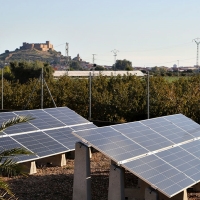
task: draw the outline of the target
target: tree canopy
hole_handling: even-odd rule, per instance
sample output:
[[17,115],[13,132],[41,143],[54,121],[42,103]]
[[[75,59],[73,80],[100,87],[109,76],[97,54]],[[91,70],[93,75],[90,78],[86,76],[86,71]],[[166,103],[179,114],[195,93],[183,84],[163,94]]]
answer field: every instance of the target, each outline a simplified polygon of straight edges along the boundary
[[123,60],[118,60],[117,59],[116,64],[113,65],[113,69],[116,70],[129,70],[127,71],[133,70],[132,65],[133,64],[129,61],[125,59]]
[[10,68],[11,72],[13,75],[13,79],[16,81],[18,81],[23,84],[29,81],[29,79],[38,78],[40,77],[42,66],[44,70],[44,77],[48,79],[52,79],[53,77],[53,69],[48,63],[44,63],[39,61],[32,62],[20,61],[21,62],[13,61],[15,62],[10,62]]

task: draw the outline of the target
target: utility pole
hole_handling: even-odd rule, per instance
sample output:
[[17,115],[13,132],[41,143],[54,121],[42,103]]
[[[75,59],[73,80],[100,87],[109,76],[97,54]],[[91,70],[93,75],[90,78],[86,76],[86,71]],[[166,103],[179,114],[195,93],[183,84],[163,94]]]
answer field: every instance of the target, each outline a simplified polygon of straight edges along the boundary
[[70,69],[69,62],[69,43],[66,43],[65,49],[66,63],[68,69]]
[[93,75],[94,77],[94,73],[95,61],[95,55],[97,54],[92,54],[93,56]]
[[114,56],[114,65],[115,77],[116,75],[116,58],[117,54],[119,51],[115,49],[110,52],[113,52]]
[[198,58],[199,54],[198,56],[199,52],[198,54],[199,50],[200,38],[196,38],[192,40],[197,44],[197,53],[196,62],[196,66],[198,69],[198,74],[199,72],[199,67],[198,62]]
[[150,101],[149,94],[149,70],[147,73],[147,118],[148,120],[150,116],[149,113],[149,99]]
[[2,111],[3,109],[3,91],[4,93],[3,86],[4,88],[3,83],[3,68],[5,67],[2,67]]
[[44,81],[43,70],[43,66],[42,68],[41,77],[41,109],[43,109],[43,95]]
[[91,91],[92,92],[91,90],[92,84],[91,76],[91,72],[89,72],[89,121],[91,121],[91,103],[92,99],[91,101],[92,95]]

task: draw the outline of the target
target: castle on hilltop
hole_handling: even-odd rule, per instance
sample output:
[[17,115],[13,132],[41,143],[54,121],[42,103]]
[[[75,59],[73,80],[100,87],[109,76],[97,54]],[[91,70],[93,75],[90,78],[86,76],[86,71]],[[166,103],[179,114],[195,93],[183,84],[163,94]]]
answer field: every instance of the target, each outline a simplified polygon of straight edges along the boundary
[[20,48],[21,50],[25,50],[30,49],[30,50],[32,49],[36,49],[42,51],[44,51],[53,50],[53,46],[54,45],[50,44],[50,41],[46,41],[46,43],[29,43],[23,42],[23,44]]

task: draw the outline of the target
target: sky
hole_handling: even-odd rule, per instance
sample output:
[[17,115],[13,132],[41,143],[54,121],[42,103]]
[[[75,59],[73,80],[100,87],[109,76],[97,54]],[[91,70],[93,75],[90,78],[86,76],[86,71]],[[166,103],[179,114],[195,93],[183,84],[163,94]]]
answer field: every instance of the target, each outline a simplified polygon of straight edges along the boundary
[[32,43],[44,43],[49,40],[54,46],[54,50],[61,51],[65,56],[65,42],[69,43],[69,54],[73,59],[78,53],[83,60],[93,63],[93,54],[95,54],[95,63],[99,65],[114,65],[114,55],[112,50],[118,50],[116,59],[120,60],[125,59],[131,61],[133,66],[144,67],[163,66],[172,67],[174,63],[180,66],[193,66],[196,64],[197,50],[197,46],[193,39],[200,38],[199,13],[200,0],[100,0],[33,0],[0,0],[1,9],[0,10],[0,53],[4,53],[5,49],[12,51],[21,46],[23,42]]

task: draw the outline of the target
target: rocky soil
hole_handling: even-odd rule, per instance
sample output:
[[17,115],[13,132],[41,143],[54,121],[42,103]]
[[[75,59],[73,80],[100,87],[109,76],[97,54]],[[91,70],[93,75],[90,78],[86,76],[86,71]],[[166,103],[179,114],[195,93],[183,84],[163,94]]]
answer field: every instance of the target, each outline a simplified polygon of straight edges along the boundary
[[[6,178],[6,180],[9,184],[15,194],[15,199],[24,200],[72,200],[73,184],[74,160],[67,160],[67,165],[63,167],[41,167],[37,170],[37,174],[31,175],[25,177],[21,176],[13,178]],[[92,200],[106,200],[108,193],[109,170],[110,160],[100,153],[94,153],[91,160],[91,172],[92,194]],[[130,173],[126,171],[125,176],[125,186],[128,187],[134,186],[137,182],[134,176]],[[193,193],[189,193],[189,200],[200,200],[200,194]]]

